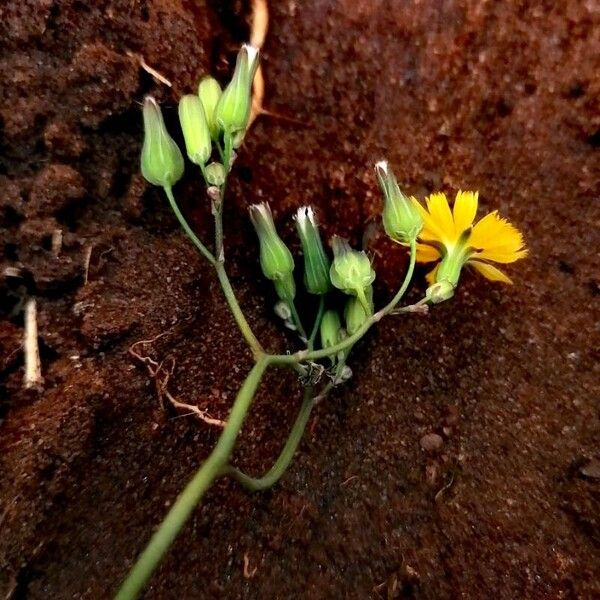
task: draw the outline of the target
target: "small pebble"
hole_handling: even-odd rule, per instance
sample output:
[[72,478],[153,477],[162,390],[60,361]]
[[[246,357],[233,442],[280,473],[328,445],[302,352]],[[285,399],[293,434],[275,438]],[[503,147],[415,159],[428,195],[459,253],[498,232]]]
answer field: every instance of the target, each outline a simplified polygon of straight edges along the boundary
[[594,459],[588,462],[585,466],[581,467],[580,472],[586,477],[594,479],[600,479],[600,460]]
[[441,436],[435,433],[429,433],[420,438],[420,444],[423,450],[430,452],[439,450],[443,444],[443,440]]

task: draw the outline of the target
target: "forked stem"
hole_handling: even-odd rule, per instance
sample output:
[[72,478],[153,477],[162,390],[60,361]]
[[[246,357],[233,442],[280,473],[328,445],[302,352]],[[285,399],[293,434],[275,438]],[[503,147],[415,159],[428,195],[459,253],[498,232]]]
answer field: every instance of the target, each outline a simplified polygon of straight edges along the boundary
[[[255,363],[239,391],[233,405],[226,425],[214,449],[186,486],[140,556],[116,595],[114,600],[131,600],[137,597],[180,531],[211,485],[218,477],[228,474],[250,490],[262,490],[270,487],[279,480],[288,467],[300,442],[312,409],[318,399],[336,384],[343,368],[345,359],[340,361],[333,380],[317,398],[313,397],[312,386],[306,389],[301,408],[280,455],[269,471],[263,477],[253,478],[228,465],[236,441],[259,384],[267,368],[271,365],[283,365],[298,369],[303,361],[313,361],[347,351],[367,332],[370,327],[392,311],[406,292],[414,271],[416,256],[416,245],[413,240],[410,245],[410,263],[402,285],[396,294],[388,304],[369,318],[355,333],[336,345],[322,350],[312,350],[324,308],[324,299],[320,301],[316,320],[307,343],[308,348],[290,355],[273,355],[265,353],[260,343],[254,335],[240,307],[224,267],[224,259],[222,229],[222,198],[215,212],[216,244],[216,257],[208,250],[191,229],[178,207],[170,187],[164,188],[173,210],[183,229],[199,251],[214,267],[228,304],[241,332],[254,354]],[[231,155],[231,138],[226,140],[226,163]]]
[[[220,238],[221,246],[219,243],[219,236],[217,235],[217,258],[211,253],[195,234],[187,221],[181,212],[178,206],[171,189],[166,187],[165,192],[169,200],[172,209],[180,224],[189,238],[200,252],[209,262],[214,267],[228,305],[244,338],[250,347],[256,360],[265,354],[265,353],[259,341],[254,334],[240,307],[230,282],[223,263],[222,236],[222,232]],[[217,232],[219,231],[219,222],[222,226],[221,208],[215,215],[216,227]]]
[[370,328],[393,310],[404,295],[413,276],[416,260],[416,243],[413,239],[410,243],[410,259],[409,266],[402,284],[399,290],[389,303],[366,320],[360,328],[353,334],[345,338],[337,344],[328,348],[319,350],[303,350],[287,355],[271,355],[271,359],[274,364],[287,365],[307,361],[314,361],[331,356],[336,356],[339,352],[344,351],[351,347],[364,336]]
[[274,485],[282,476],[286,471],[290,464],[301,440],[312,410],[315,404],[312,387],[305,388],[303,401],[298,414],[283,448],[279,456],[271,468],[262,477],[254,478],[247,475],[238,469],[230,465],[225,469],[223,474],[229,475],[250,491],[260,491],[268,489]]
[[261,379],[270,362],[269,357],[263,357],[256,362],[239,391],[230,413],[227,423],[214,449],[181,493],[131,570],[115,597],[115,600],[131,600],[138,597],[143,588],[164,555],[168,550],[181,529],[212,483],[222,474],[229,460],[236,440]]
[[164,189],[172,209],[181,226],[191,241],[205,258],[214,266],[216,261],[215,257],[201,241],[193,231],[185,218],[179,208],[174,197],[171,187],[164,187]]

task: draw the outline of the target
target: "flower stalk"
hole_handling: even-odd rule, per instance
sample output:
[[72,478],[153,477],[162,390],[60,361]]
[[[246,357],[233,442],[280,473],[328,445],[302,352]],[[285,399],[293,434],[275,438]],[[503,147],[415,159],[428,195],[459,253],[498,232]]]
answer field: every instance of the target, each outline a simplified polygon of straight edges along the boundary
[[[409,264],[399,289],[386,305],[375,311],[372,285],[376,275],[370,258],[365,252],[352,249],[347,241],[334,235],[332,261],[325,250],[312,207],[301,207],[296,216],[297,231],[304,254],[304,286],[307,293],[320,298],[309,336],[305,333],[295,301],[294,257],[278,233],[268,203],[250,207],[250,215],[259,240],[259,259],[264,276],[271,280],[278,299],[277,313],[299,333],[303,348],[286,354],[270,353],[257,338],[241,308],[226,271],[223,209],[228,179],[235,156],[234,149],[239,147],[246,133],[251,100],[250,91],[258,63],[258,50],[245,45],[239,54],[233,79],[223,92],[211,77],[201,81],[198,97],[185,97],[180,105],[180,118],[189,159],[199,166],[206,182],[214,219],[214,253],[198,238],[179,208],[172,187],[183,174],[183,156],[166,130],[159,107],[151,98],[144,102],[145,139],[142,154],[142,172],[148,181],[163,188],[177,220],[193,244],[214,269],[229,308],[252,354],[254,363],[238,393],[217,444],[182,491],[124,581],[115,598],[121,600],[137,598],[176,537],[215,479],[228,475],[251,492],[271,488],[286,472],[298,447],[314,406],[353,374],[347,363],[351,349],[386,315],[423,312],[425,305],[440,302],[453,295],[464,265],[471,264],[490,279],[505,281],[509,279],[488,262],[512,262],[526,255],[520,232],[492,213],[471,228],[477,205],[477,194],[462,193],[451,215],[446,199],[432,194],[425,209],[413,198],[409,199],[402,193],[391,170],[383,160],[375,166],[384,199],[383,220],[387,235],[393,240],[409,248]],[[251,477],[230,464],[232,452],[264,374],[272,367],[286,367],[297,373],[305,389],[301,406],[280,454],[263,477]],[[426,296],[412,305],[398,307],[411,282],[417,261],[425,262],[442,259],[432,274]],[[334,304],[336,295],[346,294],[345,329]],[[208,164],[216,152],[220,161]],[[330,366],[318,362],[330,358]],[[501,241],[492,239],[495,230]]]

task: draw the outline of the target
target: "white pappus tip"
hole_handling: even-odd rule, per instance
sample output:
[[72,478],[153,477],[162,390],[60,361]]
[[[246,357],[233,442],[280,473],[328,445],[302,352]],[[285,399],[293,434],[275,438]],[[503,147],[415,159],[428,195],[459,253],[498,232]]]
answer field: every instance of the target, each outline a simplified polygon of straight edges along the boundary
[[388,162],[385,160],[379,160],[375,165],[375,170],[379,172],[380,170],[384,176],[388,174]]
[[316,216],[311,206],[303,206],[298,209],[294,218],[302,229],[306,228],[306,223],[309,222],[316,228],[317,224]]
[[250,214],[257,212],[264,216],[272,215],[269,204],[266,201],[261,203],[253,204],[249,207]]
[[242,48],[246,51],[248,58],[248,64],[250,69],[251,69],[258,57],[259,52],[259,48],[253,45],[249,44],[243,44]]

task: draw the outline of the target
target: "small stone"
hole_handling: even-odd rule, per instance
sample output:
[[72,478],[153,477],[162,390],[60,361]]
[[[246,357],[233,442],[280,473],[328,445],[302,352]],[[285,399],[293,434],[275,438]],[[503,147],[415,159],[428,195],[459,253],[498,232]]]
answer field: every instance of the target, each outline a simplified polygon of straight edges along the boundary
[[442,447],[443,443],[443,439],[439,434],[433,433],[429,433],[420,438],[420,444],[423,450],[429,452],[433,452],[438,450]]
[[596,479],[600,479],[600,460],[593,459],[585,465],[580,468],[581,474],[588,478]]

